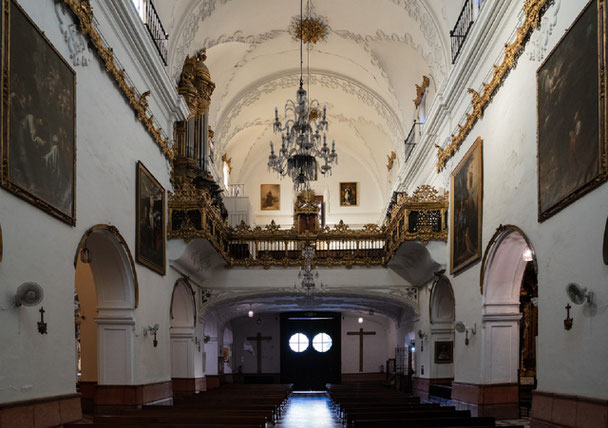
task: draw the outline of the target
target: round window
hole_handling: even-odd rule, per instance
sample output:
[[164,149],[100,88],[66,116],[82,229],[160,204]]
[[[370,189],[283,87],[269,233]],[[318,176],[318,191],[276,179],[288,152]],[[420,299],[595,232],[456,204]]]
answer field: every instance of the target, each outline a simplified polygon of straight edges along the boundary
[[316,351],[321,352],[325,352],[329,350],[331,348],[332,344],[332,340],[330,336],[328,334],[324,333],[318,333],[313,339],[313,346]]
[[289,345],[291,349],[295,352],[301,352],[305,351],[308,347],[309,343],[307,336],[301,333],[293,334],[289,340]]

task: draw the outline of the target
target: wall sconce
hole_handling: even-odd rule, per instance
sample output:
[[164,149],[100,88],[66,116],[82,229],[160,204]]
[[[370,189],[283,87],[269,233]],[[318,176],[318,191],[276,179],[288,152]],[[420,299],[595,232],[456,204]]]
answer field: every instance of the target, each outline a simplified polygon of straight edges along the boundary
[[[579,305],[586,304],[591,305],[593,301],[593,291],[588,291],[586,287],[582,287],[575,283],[569,283],[566,287],[566,292],[568,297],[573,304]],[[571,330],[573,323],[573,319],[570,314],[571,305],[568,303],[565,308],[567,312],[567,316],[564,320],[564,328],[567,330]]]
[[475,322],[474,327],[468,329],[462,321],[459,321],[455,323],[454,327],[455,331],[459,332],[460,333],[465,332],[465,345],[469,344],[468,332],[469,334],[469,330],[473,336],[476,334],[476,324]]
[[358,323],[361,324],[363,323],[363,318],[361,317],[358,318]]
[[571,305],[568,303],[565,307],[565,308],[567,312],[567,316],[565,320],[564,318],[564,327],[566,330],[570,330],[572,328],[573,322],[573,318],[570,317],[570,313],[569,312],[571,308]]
[[153,346],[157,348],[158,343],[157,338],[157,333],[159,328],[159,324],[158,323],[153,326],[151,326],[145,327],[143,332],[144,336],[147,336],[149,332],[149,334],[154,336],[153,342]]
[[427,334],[420,329],[419,329],[417,333],[419,338],[421,339],[420,347],[420,351],[423,352],[424,348],[423,347],[424,340],[427,336]]
[[41,315],[41,320],[37,323],[38,327],[38,330],[40,334],[47,334],[48,332],[47,328],[47,324],[48,323],[44,322],[44,315],[45,311],[43,307],[41,307],[39,311]]
[[248,316],[249,318],[253,318],[254,314],[255,313],[251,310],[248,311]]

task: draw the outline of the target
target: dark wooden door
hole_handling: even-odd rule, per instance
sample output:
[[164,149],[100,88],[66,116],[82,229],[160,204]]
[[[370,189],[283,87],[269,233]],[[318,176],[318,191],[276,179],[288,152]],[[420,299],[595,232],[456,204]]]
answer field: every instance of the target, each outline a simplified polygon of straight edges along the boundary
[[[341,383],[341,320],[340,313],[320,312],[295,312],[281,314],[281,383],[294,383],[294,390],[325,390],[325,383]],[[297,332],[305,335],[308,340],[308,346],[301,352],[294,351],[290,346],[290,340]],[[322,333],[326,334],[332,339],[331,347],[324,352],[318,351],[313,345],[314,337]]]

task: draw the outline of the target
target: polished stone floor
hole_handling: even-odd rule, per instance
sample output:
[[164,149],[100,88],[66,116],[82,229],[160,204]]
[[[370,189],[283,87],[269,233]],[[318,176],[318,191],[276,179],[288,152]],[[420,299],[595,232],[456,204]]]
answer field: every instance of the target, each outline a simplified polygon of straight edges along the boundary
[[282,417],[279,423],[275,425],[276,427],[287,428],[336,428],[343,427],[339,419],[330,407],[330,402],[327,394],[323,392],[317,393],[303,393],[295,392],[291,394]]

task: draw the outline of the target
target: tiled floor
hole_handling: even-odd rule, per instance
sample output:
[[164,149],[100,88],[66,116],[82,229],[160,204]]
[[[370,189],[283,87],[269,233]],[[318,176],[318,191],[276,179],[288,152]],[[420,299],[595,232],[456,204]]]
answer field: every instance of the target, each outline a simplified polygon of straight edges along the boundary
[[[313,393],[309,392],[305,393],[293,392],[289,399],[280,422],[274,426],[281,428],[344,428],[340,420],[330,406],[330,402],[326,393],[322,392]],[[497,427],[521,426],[529,428],[530,424],[529,418],[524,419],[510,420],[504,420],[495,422]]]
[[519,426],[523,426],[525,428],[529,428],[530,426],[530,419],[528,418],[521,418],[523,419],[507,420],[502,420],[496,421],[496,426],[499,427]]
[[282,417],[279,423],[274,426],[284,428],[339,428],[343,426],[333,410],[331,410],[329,399],[326,393],[296,393],[291,395],[286,406]]

